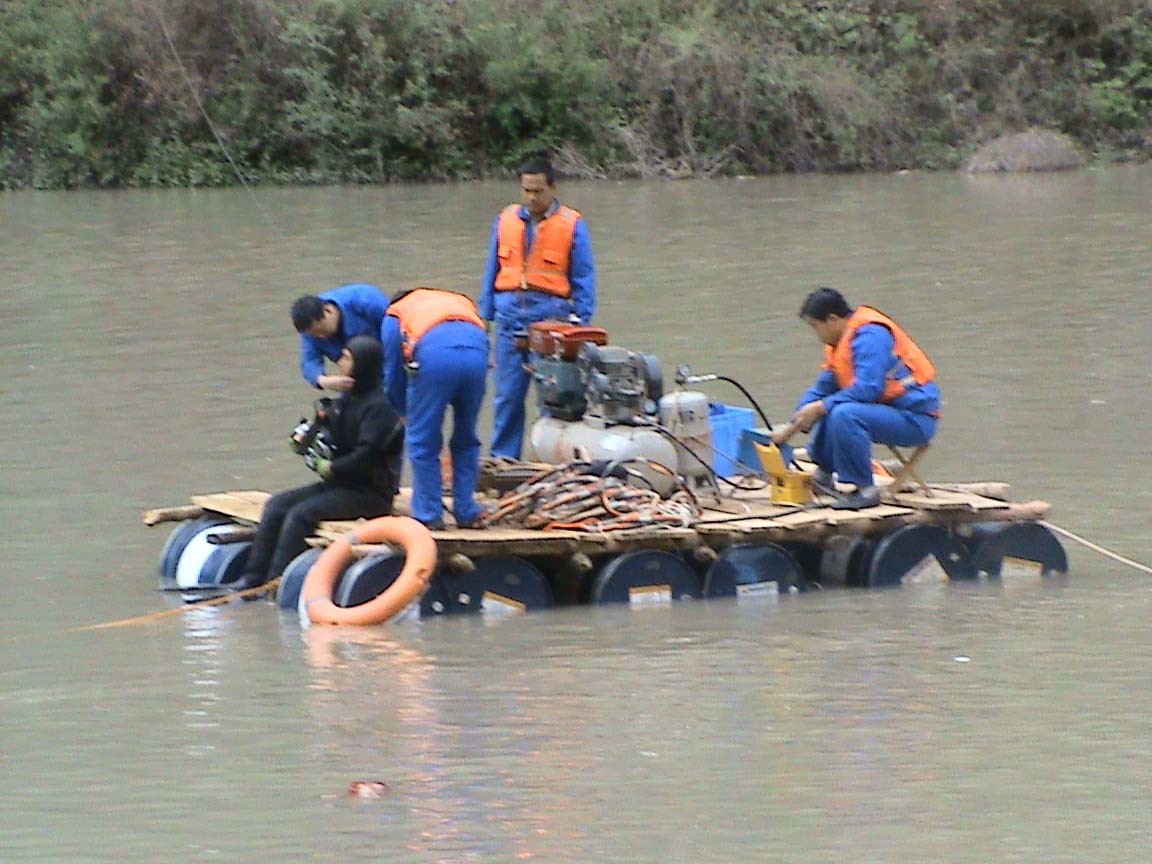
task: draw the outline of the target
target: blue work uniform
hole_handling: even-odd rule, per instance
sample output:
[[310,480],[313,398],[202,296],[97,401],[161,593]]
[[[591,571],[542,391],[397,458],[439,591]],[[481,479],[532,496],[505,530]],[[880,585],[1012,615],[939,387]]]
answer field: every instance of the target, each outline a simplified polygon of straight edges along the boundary
[[388,299],[378,287],[365,283],[353,283],[339,286],[318,295],[320,301],[334,303],[340,311],[340,329],[332,337],[318,338],[304,333],[300,333],[300,371],[303,378],[314,387],[318,387],[317,378],[325,373],[324,358],[336,362],[348,340],[363,334],[379,338],[381,324],[388,306]]
[[934,380],[915,386],[888,402],[878,402],[889,372],[898,361],[894,353],[895,340],[890,330],[882,324],[869,323],[859,327],[851,341],[854,382],[841,390],[831,369],[822,370],[811,387],[797,400],[796,409],[819,398],[829,413],[813,425],[807,449],[810,457],[821,468],[837,474],[840,481],[861,487],[873,485],[871,446],[873,442],[898,446],[917,446],[928,442],[936,432],[940,403],[940,389]]
[[[515,333],[533,322],[547,320],[567,321],[572,314],[584,324],[591,322],[596,306],[596,286],[595,265],[588,228],[582,218],[575,224],[569,261],[570,296],[565,298],[534,290],[495,291],[494,284],[500,265],[498,254],[498,215],[492,225],[486,266],[481,281],[481,290],[477,305],[481,319],[496,322],[495,365],[494,425],[490,449],[491,454],[520,459],[526,418],[525,403],[531,375],[524,369],[524,358],[515,346]],[[525,222],[525,258],[534,240],[536,225],[526,207],[520,206],[519,215]],[[545,214],[545,218],[553,214],[560,204],[554,199]]]
[[472,523],[483,511],[474,498],[479,470],[480,442],[476,427],[485,391],[488,362],[488,339],[483,329],[468,321],[448,320],[435,325],[416,341],[413,357],[417,369],[411,373],[404,359],[400,323],[396,317],[386,315],[379,335],[384,347],[384,374],[386,395],[406,421],[406,440],[413,478],[411,515],[427,525],[440,526],[443,516],[441,467],[442,427],[448,405],[453,409],[453,431],[449,442],[452,464],[453,514],[458,524]]

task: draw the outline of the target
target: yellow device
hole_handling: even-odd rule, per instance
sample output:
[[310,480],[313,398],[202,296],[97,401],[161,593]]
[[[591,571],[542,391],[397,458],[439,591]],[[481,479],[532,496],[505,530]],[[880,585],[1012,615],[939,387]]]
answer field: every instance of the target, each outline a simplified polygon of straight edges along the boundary
[[773,502],[793,504],[805,504],[812,501],[811,475],[806,472],[788,468],[785,464],[780,448],[773,443],[765,444],[753,440],[753,446],[770,483],[770,497]]

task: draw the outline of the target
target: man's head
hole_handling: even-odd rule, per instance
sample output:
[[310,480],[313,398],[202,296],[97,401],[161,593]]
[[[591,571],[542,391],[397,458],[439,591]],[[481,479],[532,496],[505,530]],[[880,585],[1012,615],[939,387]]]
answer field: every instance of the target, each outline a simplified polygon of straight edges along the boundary
[[800,315],[814,331],[822,343],[835,347],[842,335],[848,319],[852,315],[853,310],[839,291],[829,287],[820,287],[808,295],[801,306]]
[[339,333],[341,324],[340,309],[335,303],[325,301],[314,295],[304,295],[294,302],[291,309],[291,315],[294,326],[298,333],[309,335],[318,338],[329,338]]
[[531,159],[521,165],[519,172],[523,205],[535,219],[541,218],[547,210],[555,196],[555,171],[550,161],[546,159]]

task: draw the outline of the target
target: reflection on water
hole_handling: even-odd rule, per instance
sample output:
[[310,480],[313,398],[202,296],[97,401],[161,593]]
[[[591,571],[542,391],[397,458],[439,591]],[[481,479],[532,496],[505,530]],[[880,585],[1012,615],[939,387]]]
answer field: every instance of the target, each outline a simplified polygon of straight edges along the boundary
[[[362,278],[392,289],[421,282],[475,291],[490,219],[514,188],[480,185],[258,191],[271,228],[242,191],[1,195],[0,347],[7,419],[0,496],[8,619],[0,639],[0,713],[6,782],[0,797],[0,860],[448,861],[1141,861],[1146,841],[1149,586],[1144,576],[1073,546],[1069,580],[786,595],[770,605],[716,601],[647,610],[569,609],[489,621],[451,617],[369,630],[310,627],[264,603],[233,603],[121,628],[75,633],[70,628],[156,611],[155,562],[170,526],[142,529],[141,509],[183,502],[191,492],[297,485],[304,475],[281,442],[312,397],[298,378],[288,304],[299,294]],[[617,344],[740,379],[774,417],[786,412],[813,372],[818,348],[795,316],[803,293],[824,282],[891,312],[933,353],[946,399],[941,435],[924,468],[930,479],[1007,480],[1017,500],[1049,499],[1054,521],[1135,559],[1148,561],[1150,495],[1140,469],[1149,405],[1148,216],[1152,171],[1146,166],[1043,176],[794,177],[688,183],[562,184],[561,193],[588,216],[601,270],[601,322]],[[384,780],[391,791],[378,802],[344,797],[352,780]],[[715,400],[740,401],[716,384]]]

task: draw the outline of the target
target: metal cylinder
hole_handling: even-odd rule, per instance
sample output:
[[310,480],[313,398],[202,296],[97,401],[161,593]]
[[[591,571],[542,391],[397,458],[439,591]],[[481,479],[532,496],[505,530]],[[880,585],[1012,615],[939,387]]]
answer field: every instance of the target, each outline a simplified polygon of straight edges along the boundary
[[[537,459],[550,463],[559,464],[575,460],[604,460],[625,462],[630,459],[643,458],[660,464],[675,472],[677,468],[677,453],[674,445],[660,433],[648,428],[619,425],[597,428],[584,422],[570,422],[548,417],[537,420],[531,429],[530,442]],[[676,483],[670,475],[638,463],[630,467],[640,472],[658,493],[665,495],[671,492]]]
[[678,472],[686,477],[699,478],[709,477],[713,458],[709,400],[706,394],[696,391],[677,390],[663,396],[659,402],[660,423],[670,431],[681,443],[677,444]]

